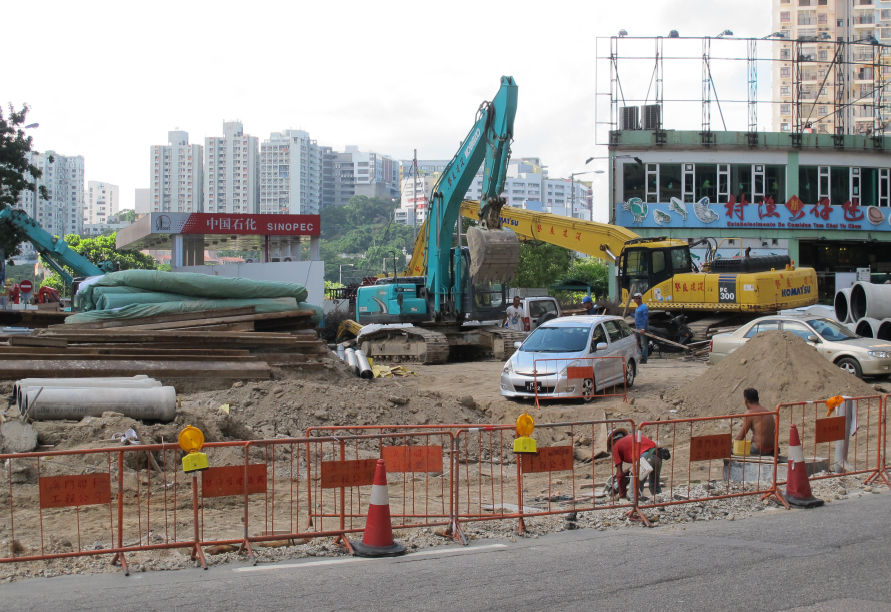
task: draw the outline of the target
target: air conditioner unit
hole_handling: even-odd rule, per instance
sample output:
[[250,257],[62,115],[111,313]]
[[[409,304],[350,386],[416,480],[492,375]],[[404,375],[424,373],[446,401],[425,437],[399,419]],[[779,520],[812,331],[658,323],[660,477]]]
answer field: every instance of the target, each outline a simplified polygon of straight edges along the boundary
[[641,107],[642,119],[642,130],[656,130],[661,129],[661,105],[646,105]]
[[619,130],[640,130],[639,121],[639,107],[620,107],[619,126]]

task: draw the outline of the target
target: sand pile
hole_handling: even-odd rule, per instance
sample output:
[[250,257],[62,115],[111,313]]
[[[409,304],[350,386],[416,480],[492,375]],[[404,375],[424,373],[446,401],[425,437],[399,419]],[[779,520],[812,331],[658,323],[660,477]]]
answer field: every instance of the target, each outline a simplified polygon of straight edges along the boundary
[[874,395],[879,393],[873,386],[838,368],[799,337],[789,332],[772,331],[761,333],[696,379],[667,393],[664,398],[671,403],[679,402],[678,409],[684,417],[744,413],[743,390],[750,387],[759,390],[761,404],[771,410],[779,403],[823,399],[839,394],[857,396]]

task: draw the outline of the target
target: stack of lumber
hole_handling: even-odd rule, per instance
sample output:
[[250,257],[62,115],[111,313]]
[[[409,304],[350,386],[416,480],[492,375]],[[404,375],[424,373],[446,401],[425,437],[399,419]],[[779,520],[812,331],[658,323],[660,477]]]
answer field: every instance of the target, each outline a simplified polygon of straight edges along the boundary
[[271,378],[271,367],[319,368],[323,366],[321,359],[327,352],[327,346],[319,339],[311,321],[314,310],[297,310],[258,314],[253,307],[209,311],[189,312],[131,319],[99,321],[75,324],[52,325],[29,336],[10,336],[5,343],[0,343],[0,381],[31,376],[62,377],[101,377],[145,374],[159,378],[222,378],[242,380]]

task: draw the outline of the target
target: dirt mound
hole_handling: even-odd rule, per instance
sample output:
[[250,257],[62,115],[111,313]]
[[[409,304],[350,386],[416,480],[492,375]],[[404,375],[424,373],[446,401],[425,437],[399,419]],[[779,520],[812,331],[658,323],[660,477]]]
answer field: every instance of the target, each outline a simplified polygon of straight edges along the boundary
[[822,399],[840,394],[857,396],[874,395],[878,393],[872,386],[835,366],[801,338],[789,332],[772,331],[761,333],[696,379],[667,393],[665,399],[673,403],[679,401],[678,410],[685,417],[744,413],[743,390],[750,387],[758,390],[761,404],[772,410],[778,403]]

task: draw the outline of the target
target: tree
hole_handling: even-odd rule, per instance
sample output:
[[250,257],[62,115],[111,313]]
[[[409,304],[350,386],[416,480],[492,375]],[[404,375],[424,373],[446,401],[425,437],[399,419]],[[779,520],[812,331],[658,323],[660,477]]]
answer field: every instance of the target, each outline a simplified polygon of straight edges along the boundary
[[118,212],[117,217],[119,222],[126,222],[131,223],[137,220],[137,214],[135,210],[131,209],[126,209]]
[[592,257],[586,258],[576,258],[571,268],[557,278],[553,284],[560,284],[570,280],[581,281],[590,285],[592,293],[595,297],[606,297],[609,291],[608,268],[606,264],[602,261]]
[[[116,236],[114,233],[108,236],[101,236],[93,238],[83,238],[74,234],[65,236],[65,240],[71,249],[78,253],[97,265],[110,261],[114,264],[116,270],[139,269],[158,269],[155,260],[150,256],[137,251],[116,249]],[[49,286],[64,292],[64,284],[60,276],[53,273],[43,281],[42,286]],[[74,276],[74,271],[66,268],[68,272]]]
[[569,270],[571,262],[571,255],[570,251],[559,246],[538,242],[528,242],[521,244],[517,275],[514,285],[518,287],[529,288],[547,288],[558,278]]
[[[26,135],[24,130],[27,114],[30,109],[26,103],[19,112],[10,104],[8,117],[4,117],[0,108],[0,210],[15,205],[22,191],[26,189],[34,190],[35,181],[42,176],[41,171],[31,162],[32,138]],[[0,246],[6,258],[19,254],[18,245],[25,239],[23,235],[5,224],[0,230]],[[44,199],[48,199],[48,192],[44,186],[40,186],[40,196]]]

